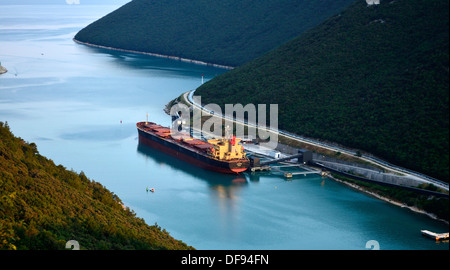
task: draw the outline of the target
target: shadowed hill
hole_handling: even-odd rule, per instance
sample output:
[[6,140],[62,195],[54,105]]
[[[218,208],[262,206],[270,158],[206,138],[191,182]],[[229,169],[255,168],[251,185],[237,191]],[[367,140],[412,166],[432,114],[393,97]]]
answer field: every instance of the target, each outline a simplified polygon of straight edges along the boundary
[[267,1],[233,0],[210,1],[206,0],[169,0],[165,1],[149,0],[135,0],[89,25],[76,34],[75,39],[82,42],[116,48],[174,56],[211,63],[230,66],[238,66],[270,50],[295,37],[304,31],[311,28],[330,16],[337,13],[355,0],[289,0]]

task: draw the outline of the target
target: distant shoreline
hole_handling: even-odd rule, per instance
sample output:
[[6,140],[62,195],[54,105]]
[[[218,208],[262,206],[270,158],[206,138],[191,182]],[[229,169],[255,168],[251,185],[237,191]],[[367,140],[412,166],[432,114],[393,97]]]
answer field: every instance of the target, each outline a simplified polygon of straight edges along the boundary
[[86,42],[82,42],[73,38],[73,42],[91,47],[106,49],[111,50],[126,52],[140,54],[153,56],[170,59],[175,60],[202,65],[211,66],[219,68],[228,69],[234,69],[234,67],[230,66],[223,65],[205,62],[176,56],[172,56],[154,53],[138,51],[123,49],[111,47],[100,45],[93,44]]

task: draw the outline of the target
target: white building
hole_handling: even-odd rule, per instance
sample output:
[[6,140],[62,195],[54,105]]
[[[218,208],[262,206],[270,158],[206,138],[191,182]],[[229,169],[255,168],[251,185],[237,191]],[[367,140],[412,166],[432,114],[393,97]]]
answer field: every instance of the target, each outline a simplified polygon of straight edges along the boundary
[[377,5],[380,4],[380,0],[366,0],[366,3],[369,5],[375,5],[373,4]]

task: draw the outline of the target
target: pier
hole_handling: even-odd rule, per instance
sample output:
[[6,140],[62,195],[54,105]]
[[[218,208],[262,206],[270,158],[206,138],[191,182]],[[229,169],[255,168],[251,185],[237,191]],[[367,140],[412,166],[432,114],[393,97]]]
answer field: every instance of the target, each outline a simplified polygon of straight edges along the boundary
[[448,240],[449,238],[449,233],[437,233],[426,230],[421,230],[422,235],[429,238],[433,239],[437,241],[444,240]]
[[[273,171],[281,173],[287,178],[292,178],[292,177],[297,175],[301,175],[305,176],[309,174],[317,174],[321,175],[322,173],[321,171],[309,168],[305,166],[303,166],[299,164],[284,164],[286,165],[273,166],[269,166],[271,171]],[[303,171],[284,171],[279,168],[297,168],[305,170]]]
[[[292,155],[286,155],[274,150],[262,149],[256,145],[248,144],[245,147],[247,151],[251,152],[253,155],[250,159],[250,165],[249,169],[251,172],[264,171],[269,171],[277,173],[281,173],[285,178],[291,178],[295,176],[300,175],[316,174],[323,175],[322,171],[311,168],[306,165],[311,163],[312,159],[312,154],[310,151],[303,149],[299,149],[297,153]],[[268,159],[264,161],[261,161],[260,157]],[[297,159],[297,161],[292,161],[288,162],[286,161]],[[281,164],[279,165],[275,165],[269,166],[272,164]]]

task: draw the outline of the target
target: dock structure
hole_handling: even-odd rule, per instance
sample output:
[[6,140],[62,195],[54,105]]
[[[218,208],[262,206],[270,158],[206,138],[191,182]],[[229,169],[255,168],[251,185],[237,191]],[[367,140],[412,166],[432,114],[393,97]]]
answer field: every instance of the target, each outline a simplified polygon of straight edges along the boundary
[[[303,175],[305,176],[309,174],[321,174],[321,171],[308,168],[308,167],[300,165],[301,164],[284,164],[286,165],[273,166],[269,166],[270,168],[270,170],[282,173],[286,178],[291,178],[296,175]],[[284,171],[279,168],[287,168],[299,168],[305,170],[303,171]]]
[[262,162],[260,162],[261,167],[262,166],[277,163],[288,160],[301,157],[304,154],[294,154],[296,155],[292,155],[284,157],[277,158],[270,160]]
[[435,240],[437,241],[444,240],[448,240],[449,238],[449,233],[437,233],[426,230],[421,230],[422,235]]
[[[270,158],[269,160],[265,161],[261,161],[260,158],[254,157],[250,157],[250,165],[249,169],[251,172],[262,171],[271,171],[283,174],[287,178],[291,178],[296,175],[300,175],[317,174],[321,175],[323,173],[321,171],[307,167],[306,164],[309,164],[312,160],[312,154],[309,150],[299,149],[297,154],[287,156],[274,153],[267,152],[267,154],[261,154]],[[291,168],[297,170],[286,171],[281,168]],[[297,162],[284,162],[292,159],[297,159]],[[283,165],[276,165],[268,166],[271,164],[275,164],[277,163]],[[297,169],[301,169],[303,171],[298,171]]]

